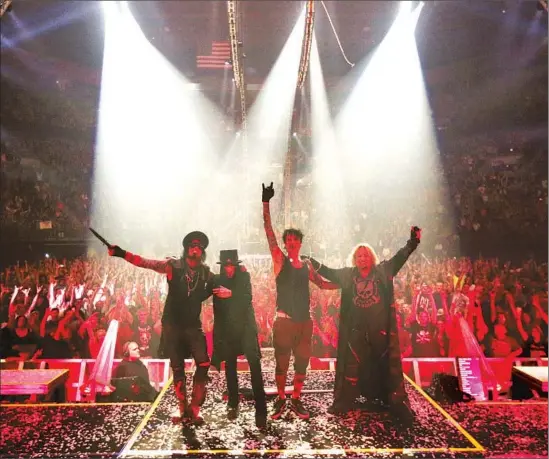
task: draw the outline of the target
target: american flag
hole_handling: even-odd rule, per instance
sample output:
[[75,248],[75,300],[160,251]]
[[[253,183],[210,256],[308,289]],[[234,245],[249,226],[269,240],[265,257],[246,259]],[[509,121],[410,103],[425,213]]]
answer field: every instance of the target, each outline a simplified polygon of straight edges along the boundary
[[203,56],[197,56],[196,60],[197,68],[210,69],[223,69],[230,65],[225,63],[230,62],[231,56],[231,52],[230,43],[227,41],[212,41],[212,50],[211,55]]

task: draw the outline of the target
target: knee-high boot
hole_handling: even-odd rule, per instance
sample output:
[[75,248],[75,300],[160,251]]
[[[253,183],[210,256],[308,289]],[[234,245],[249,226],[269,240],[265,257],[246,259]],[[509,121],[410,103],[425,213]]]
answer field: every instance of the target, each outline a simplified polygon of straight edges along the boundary
[[190,414],[188,405],[186,389],[186,382],[185,378],[176,380],[174,386],[176,395],[178,402],[178,413],[176,413],[172,416],[174,421],[182,421],[187,418],[188,418]]
[[193,423],[200,424],[204,422],[202,417],[199,415],[200,411],[200,408],[204,402],[206,397],[207,390],[206,388],[208,367],[203,366],[199,366],[196,371],[193,380],[193,385],[191,399],[190,410]]

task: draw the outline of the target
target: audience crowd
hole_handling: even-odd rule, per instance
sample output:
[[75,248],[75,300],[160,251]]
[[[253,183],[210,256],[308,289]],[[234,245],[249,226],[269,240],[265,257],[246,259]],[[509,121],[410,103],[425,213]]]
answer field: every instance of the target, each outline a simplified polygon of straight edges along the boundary
[[[465,241],[477,249],[467,253],[477,255],[486,241],[492,241],[495,230],[499,239],[514,238],[528,240],[544,239],[547,226],[547,147],[543,136],[524,130],[506,130],[490,134],[479,125],[480,134],[452,136],[448,139],[441,133],[441,164],[432,174],[432,180],[416,183],[413,204],[397,210],[395,199],[390,208],[396,218],[387,219],[387,207],[373,195],[347,196],[344,210],[350,234],[341,245],[326,236],[339,234],[337,219],[331,224],[319,223],[319,214],[330,214],[329,203],[323,203],[321,210],[312,204],[313,189],[306,175],[312,161],[310,157],[301,158],[303,176],[297,180],[293,222],[305,231],[310,251],[322,253],[323,247],[330,246],[341,258],[357,242],[366,237],[370,241],[376,241],[376,249],[388,255],[397,249],[411,221],[420,217],[430,227],[423,246],[424,253],[430,256],[458,256]],[[0,220],[3,233],[15,239],[50,240],[83,239],[87,232],[90,201],[97,202],[90,188],[93,175],[93,146],[96,100],[91,93],[79,97],[60,91],[55,96],[43,90],[37,95],[9,83],[3,92],[2,109],[11,126],[31,124],[33,135],[21,134],[21,130],[11,129],[2,136],[0,202],[3,209]],[[238,239],[251,247],[249,253],[267,253],[264,249],[261,221],[245,223],[240,220],[233,230],[239,232]],[[443,118],[445,112],[452,113],[451,108],[437,109],[435,115]],[[409,191],[401,185],[391,188],[392,195],[400,188],[402,193]],[[442,196],[440,184],[447,184],[447,195]],[[370,222],[383,221],[377,228]],[[410,177],[399,177],[409,182]]]
[[[43,259],[37,266],[26,263],[7,268],[2,276],[0,320],[1,324],[1,357],[10,359],[96,357],[111,319],[119,321],[116,356],[121,357],[123,344],[131,339],[139,344],[142,357],[162,357],[160,341],[163,303],[167,290],[165,279],[156,273],[138,269],[122,261],[107,256],[91,256],[70,260]],[[395,279],[395,306],[398,312],[401,351],[403,357],[433,357],[459,355],[462,336],[457,325],[461,317],[465,318],[487,357],[547,357],[547,264],[538,264],[532,259],[517,266],[497,259],[441,258],[430,261],[415,253]],[[275,314],[275,285],[270,257],[245,257],[245,264],[252,276],[253,300],[261,347],[272,346],[272,326]],[[335,356],[338,335],[339,291],[322,291],[312,285],[311,310],[314,323],[313,355],[320,357]],[[213,323],[211,300],[203,307],[202,320],[211,350]],[[343,265],[344,261],[333,257],[331,263]]]
[[[496,134],[482,126],[477,113],[478,134],[454,136],[447,142],[441,142],[441,167],[432,171],[432,179],[417,185],[413,206],[392,209],[395,218],[387,220],[388,209],[369,196],[350,197],[342,208],[349,234],[341,234],[341,221],[320,224],[317,212],[329,213],[335,209],[311,207],[312,186],[307,180],[310,158],[300,158],[302,177],[297,181],[294,213],[291,220],[305,232],[304,252],[311,253],[331,266],[343,266],[351,246],[364,239],[365,230],[381,259],[391,257],[402,244],[418,214],[431,225],[422,246],[394,280],[402,357],[455,356],[459,317],[465,317],[485,355],[498,357],[547,356],[547,262],[524,252],[521,264],[481,256],[459,257],[460,242],[478,240],[481,253],[483,240],[495,239],[547,240],[547,144],[544,136],[541,143],[534,133],[508,129]],[[0,299],[1,357],[10,359],[96,357],[111,319],[119,320],[116,354],[120,358],[124,341],[133,340],[139,344],[142,357],[161,357],[161,314],[167,286],[163,277],[110,258],[91,254],[87,257],[65,260],[46,258],[36,264],[24,262],[6,269],[2,274]],[[3,81],[2,113],[11,129],[3,133],[1,149],[0,224],[4,240],[84,238],[88,225],[93,167],[94,130],[96,122],[97,93],[78,98],[64,93],[68,89],[61,87],[56,95],[41,91],[39,96]],[[261,345],[270,347],[275,304],[274,277],[260,219],[254,223],[238,221],[245,263],[252,276],[254,303]],[[314,321],[314,356],[334,356],[338,337],[339,291],[321,291],[312,286],[311,310]],[[211,344],[213,319],[211,303],[203,307],[202,322]],[[450,119],[461,99],[451,98],[447,114],[436,111],[436,119]],[[440,196],[439,183],[448,184],[448,196]],[[382,218],[388,223],[372,229],[371,222]],[[525,103],[523,111],[531,115],[532,106]],[[22,128],[33,125],[31,136]],[[392,181],[382,186],[397,188]],[[278,213],[277,229],[283,227]]]

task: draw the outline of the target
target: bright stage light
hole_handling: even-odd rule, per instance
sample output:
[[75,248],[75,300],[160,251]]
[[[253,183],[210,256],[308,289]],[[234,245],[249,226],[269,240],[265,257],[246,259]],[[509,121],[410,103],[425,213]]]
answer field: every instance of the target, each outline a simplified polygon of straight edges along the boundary
[[305,20],[305,9],[303,9],[275,64],[271,70],[256,100],[252,106],[248,116],[249,149],[256,152],[253,167],[258,180],[268,182],[273,180],[271,167],[273,162],[283,162],[287,150],[288,134],[290,130],[297,83],[301,51],[302,37]]
[[[337,180],[339,173],[345,184],[345,199],[340,201],[348,204],[348,211],[357,215],[364,214],[364,223],[358,228],[349,229],[367,241],[379,242],[395,221],[402,223],[402,229],[411,221],[426,228],[434,228],[437,224],[432,211],[441,205],[444,209],[448,208],[446,187],[439,180],[440,165],[436,140],[414,36],[417,22],[422,8],[420,3],[413,11],[409,2],[403,2],[397,17],[383,41],[374,52],[346,102],[339,112],[334,124],[334,143],[337,154],[337,167],[323,160],[325,173]],[[426,186],[437,190],[427,206],[418,206],[418,196],[422,196]],[[446,220],[451,225],[453,219],[443,214],[439,220]],[[425,231],[425,239],[428,246],[430,231]],[[403,229],[402,238],[407,236]]]
[[106,237],[115,240],[122,238],[130,244],[152,241],[147,248],[141,244],[133,247],[137,252],[144,250],[151,256],[154,245],[164,246],[173,253],[180,253],[182,233],[198,227],[207,231],[214,227],[218,218],[230,216],[229,204],[221,206],[221,211],[212,217],[211,202],[216,199],[211,181],[219,159],[219,153],[225,149],[222,125],[223,117],[217,110],[200,92],[197,86],[182,75],[149,43],[136,22],[126,2],[117,4],[105,2],[105,44],[99,110],[94,177],[93,226],[102,229]]
[[311,113],[313,166],[310,174],[311,182],[309,193],[312,208],[319,210],[310,216],[310,225],[313,230],[322,234],[326,253],[321,255],[332,255],[329,251],[331,247],[339,246],[341,241],[342,227],[346,233],[349,229],[348,220],[345,210],[347,201],[344,190],[340,164],[340,151],[336,142],[334,128],[331,118],[317,44],[315,35],[312,45],[310,63]]

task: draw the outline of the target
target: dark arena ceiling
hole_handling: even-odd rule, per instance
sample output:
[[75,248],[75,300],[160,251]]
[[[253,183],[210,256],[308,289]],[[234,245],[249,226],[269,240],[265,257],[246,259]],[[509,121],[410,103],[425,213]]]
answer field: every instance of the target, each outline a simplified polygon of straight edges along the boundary
[[[419,54],[424,68],[431,68],[474,57],[508,53],[523,39],[520,33],[536,14],[537,1],[489,1],[466,0],[462,1],[427,1],[416,30]],[[101,67],[103,48],[103,22],[101,2],[36,0],[14,0],[11,11],[2,18],[2,48],[5,53],[8,42],[41,55],[59,58],[97,69]],[[225,1],[202,1],[131,1],[130,7],[148,39],[178,68],[187,76],[200,79],[202,73],[196,69],[196,55],[207,54],[210,50],[212,41],[228,39],[227,11]],[[246,56],[244,65],[247,81],[261,81],[268,74],[291,31],[303,2],[294,1],[247,0],[239,3],[240,34]],[[325,2],[344,49],[351,62],[359,63],[383,38],[395,17],[400,2],[390,1],[351,1],[339,0]],[[315,30],[324,73],[327,78],[339,78],[351,69],[343,58],[324,9],[318,1],[316,9]],[[508,8],[517,8],[511,22],[505,16]],[[546,31],[547,14],[542,19]]]

